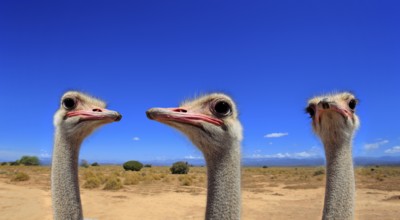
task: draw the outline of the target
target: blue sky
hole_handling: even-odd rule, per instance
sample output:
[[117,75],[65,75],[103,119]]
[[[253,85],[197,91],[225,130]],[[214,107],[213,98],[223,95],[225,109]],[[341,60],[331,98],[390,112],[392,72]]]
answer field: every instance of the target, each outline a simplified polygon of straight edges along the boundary
[[62,94],[70,89],[83,91],[106,100],[109,108],[123,113],[122,121],[104,126],[85,141],[81,150],[81,158],[92,161],[158,160],[180,158],[198,158],[202,155],[183,135],[167,126],[147,119],[144,112],[150,107],[175,107],[183,100],[200,94],[218,91],[227,93],[236,100],[244,129],[243,158],[323,157],[323,148],[312,132],[309,119],[303,110],[309,97],[333,91],[352,90],[361,101],[357,111],[362,123],[354,142],[354,156],[400,156],[399,84],[400,80],[400,5],[394,1],[185,1],[1,1],[0,6],[0,160],[14,160],[27,154],[48,158],[52,154],[53,130],[52,119]]

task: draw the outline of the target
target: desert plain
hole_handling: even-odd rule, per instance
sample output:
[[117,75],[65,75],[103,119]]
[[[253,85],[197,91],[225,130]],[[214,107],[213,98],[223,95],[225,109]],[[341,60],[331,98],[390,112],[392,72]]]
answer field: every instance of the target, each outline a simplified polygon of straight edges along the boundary
[[[95,166],[97,167],[80,168],[79,172],[81,191],[81,196],[85,218],[92,219],[120,220],[129,219],[204,219],[206,200],[206,167],[190,167],[189,174],[171,174],[168,167],[146,167],[137,172],[126,171],[120,166]],[[321,219],[325,188],[325,175],[323,167],[243,167],[242,172],[242,219],[248,220],[269,219]],[[0,219],[17,219],[48,220],[52,219],[50,179],[50,167],[42,166],[6,166],[0,166]],[[356,219],[370,220],[400,219],[400,167],[369,166],[371,167],[356,167]]]

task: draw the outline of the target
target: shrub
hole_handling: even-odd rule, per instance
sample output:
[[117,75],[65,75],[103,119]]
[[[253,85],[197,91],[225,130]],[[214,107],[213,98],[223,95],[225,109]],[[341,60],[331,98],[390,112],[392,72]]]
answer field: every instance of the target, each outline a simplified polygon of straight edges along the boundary
[[14,161],[16,162],[10,162],[9,164],[12,166],[16,166],[20,165],[19,161]]
[[82,176],[84,180],[85,178],[85,180],[89,178],[97,176],[96,175],[96,174],[90,170],[86,170],[82,172]]
[[117,177],[119,177],[123,176],[124,172],[125,171],[114,171],[110,174],[115,176]]
[[153,166],[150,164],[145,164],[144,167],[152,168],[151,167]]
[[83,188],[91,189],[96,188],[100,186],[101,182],[100,178],[99,178],[95,176],[90,176],[92,177],[88,177],[85,182],[83,186]]
[[106,190],[118,190],[122,188],[123,188],[123,186],[119,178],[117,177],[112,177],[114,178],[110,178],[107,180],[103,189]]
[[92,166],[101,166],[96,162],[95,162],[90,165]]
[[97,179],[99,181],[99,185],[105,183],[106,179],[106,178],[102,172],[96,172],[96,173],[88,169],[89,170],[84,170],[82,173],[82,179],[86,180],[88,182],[92,182],[89,184],[93,184]]
[[80,165],[81,167],[88,168],[90,166],[87,160],[82,159]]
[[187,162],[183,162],[182,161],[174,163],[170,169],[171,173],[174,174],[187,174],[189,171],[189,167]]
[[4,166],[8,164],[7,162],[3,162],[2,161],[1,166]]
[[23,172],[18,172],[13,175],[15,176],[12,176],[11,181],[17,182],[22,181],[26,181],[30,179],[29,175]]
[[261,168],[268,168],[268,166],[264,166]]
[[143,164],[137,161],[128,161],[123,164],[123,168],[127,171],[129,170],[134,171],[139,171],[143,168]]
[[320,169],[316,171],[313,173],[313,176],[316,176],[325,174],[325,170],[324,169]]
[[127,175],[124,180],[124,185],[135,185],[139,183],[140,182],[140,178],[137,174],[136,176],[135,173],[131,173]]
[[20,160],[18,162],[21,164],[28,166],[35,166],[40,164],[38,157],[34,156],[22,156]]
[[184,186],[188,186],[192,185],[192,180],[188,178],[185,178],[187,179],[184,179],[181,181],[181,185]]

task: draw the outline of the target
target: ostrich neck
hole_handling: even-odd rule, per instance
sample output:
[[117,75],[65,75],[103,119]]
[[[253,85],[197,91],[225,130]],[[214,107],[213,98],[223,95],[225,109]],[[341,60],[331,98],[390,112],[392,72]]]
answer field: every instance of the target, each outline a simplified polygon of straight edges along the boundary
[[233,220],[236,219],[240,219],[241,199],[240,172],[240,143],[233,143],[227,152],[221,152],[217,155],[210,156],[206,157],[208,180],[207,205],[206,212],[206,219],[216,219],[220,220],[227,219]]
[[80,196],[78,177],[78,163],[79,149],[82,141],[75,141],[65,138],[61,131],[57,130],[56,132],[54,149],[52,163],[52,174],[51,178],[52,198],[54,217],[55,220],[61,220],[68,219],[77,220],[83,219],[83,215]]
[[327,163],[327,173],[325,197],[325,201],[323,213],[323,219],[339,219],[343,220],[350,219],[354,219],[355,187],[355,183],[353,165],[351,142],[351,138],[343,138],[342,141],[325,141],[324,145]]

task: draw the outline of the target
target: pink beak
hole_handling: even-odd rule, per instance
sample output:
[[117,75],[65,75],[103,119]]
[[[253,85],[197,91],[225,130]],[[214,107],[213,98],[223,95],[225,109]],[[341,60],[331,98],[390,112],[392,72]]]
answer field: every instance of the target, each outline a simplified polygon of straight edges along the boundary
[[217,126],[221,126],[225,123],[220,119],[214,118],[207,115],[202,114],[198,113],[194,113],[188,112],[188,110],[181,108],[152,108],[147,111],[146,112],[147,117],[152,120],[156,120],[161,122],[166,121],[172,121],[185,123],[194,125],[199,126],[199,121],[201,121],[216,125]]
[[103,120],[120,121],[122,117],[123,116],[119,113],[115,111],[112,111],[107,109],[95,108],[96,109],[88,110],[81,110],[71,111],[66,114],[67,117],[72,117],[79,116],[82,121],[93,120]]

